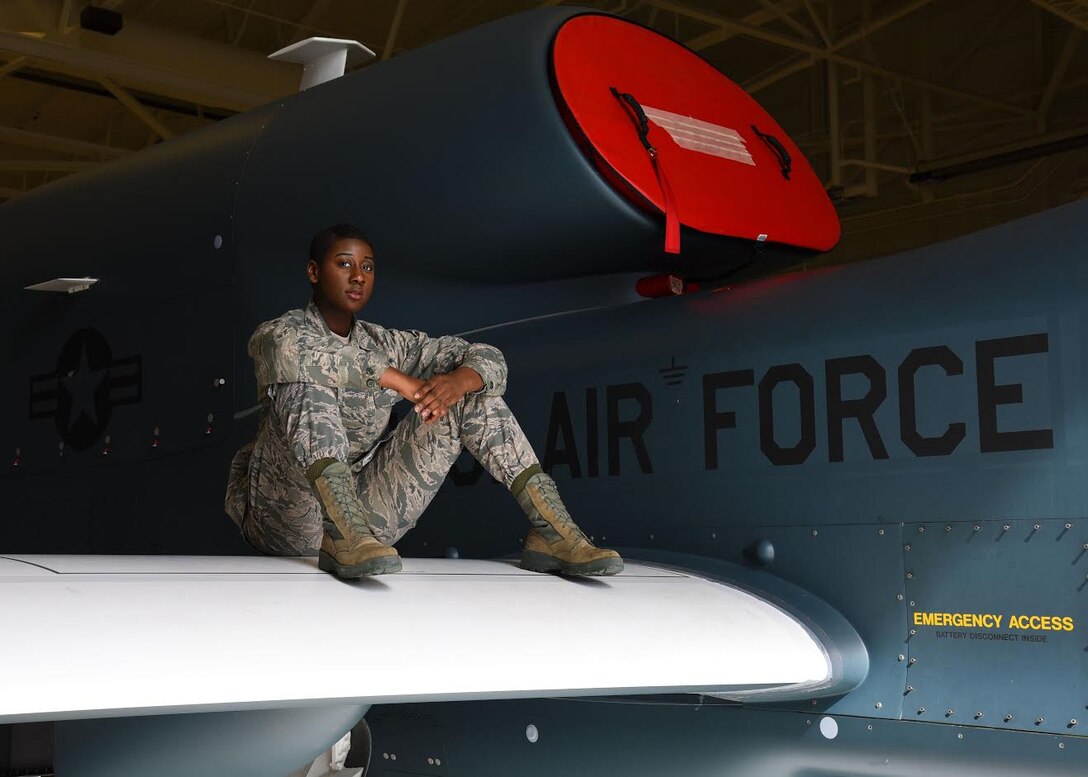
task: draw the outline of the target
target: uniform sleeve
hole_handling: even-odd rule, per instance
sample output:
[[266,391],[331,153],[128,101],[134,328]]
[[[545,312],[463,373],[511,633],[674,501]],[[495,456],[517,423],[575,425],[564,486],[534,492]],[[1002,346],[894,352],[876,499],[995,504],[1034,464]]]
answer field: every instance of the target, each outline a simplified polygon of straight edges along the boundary
[[507,381],[507,367],[505,359],[500,350],[488,344],[472,343],[455,336],[431,337],[422,332],[411,330],[387,330],[391,343],[390,352],[394,359],[394,366],[404,373],[426,379],[435,374],[446,373],[460,366],[470,367],[480,375],[484,384],[480,393],[490,396],[500,396],[505,392]]
[[248,352],[254,361],[258,387],[279,383],[310,383],[329,387],[381,391],[378,381],[384,372],[393,363],[388,353],[375,349],[342,344],[326,336],[312,334],[281,319],[260,324],[248,344]]

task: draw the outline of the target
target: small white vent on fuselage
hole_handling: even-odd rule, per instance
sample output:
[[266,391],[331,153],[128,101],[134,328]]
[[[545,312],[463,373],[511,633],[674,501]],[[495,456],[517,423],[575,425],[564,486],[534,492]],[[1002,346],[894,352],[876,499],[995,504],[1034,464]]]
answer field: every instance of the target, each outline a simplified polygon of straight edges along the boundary
[[35,284],[25,287],[26,290],[35,291],[74,293],[84,291],[90,288],[94,284],[100,279],[87,277],[77,278],[73,278],[61,277]]

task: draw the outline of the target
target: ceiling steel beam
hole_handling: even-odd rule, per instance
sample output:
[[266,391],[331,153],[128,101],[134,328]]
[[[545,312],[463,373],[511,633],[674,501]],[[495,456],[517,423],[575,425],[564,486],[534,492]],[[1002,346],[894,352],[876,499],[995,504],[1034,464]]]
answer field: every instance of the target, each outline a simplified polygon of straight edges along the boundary
[[21,68],[29,62],[28,57],[18,56],[0,67],[0,78]]
[[[843,184],[842,149],[841,115],[840,106],[840,82],[837,63],[829,60],[826,67],[826,85],[828,140],[828,161],[829,173],[827,184],[828,188],[841,188]],[[829,5],[827,9],[827,25],[830,30],[835,30],[835,5]]]
[[0,172],[77,172],[99,164],[95,162],[58,160],[0,160]]
[[[724,27],[716,29],[685,41],[685,45],[694,51],[700,51],[740,35],[737,31]],[[748,25],[760,26],[768,23],[776,18],[775,14],[766,10],[754,12],[744,17],[740,20]],[[780,9],[787,12],[795,10],[801,6],[800,0],[788,0],[779,5]],[[663,10],[656,3],[650,2],[649,4],[653,11]]]
[[1072,140],[1088,136],[1088,124],[1057,132],[1042,134],[1007,143],[1000,144],[980,149],[973,149],[969,152],[927,161],[923,164],[918,164],[918,170],[923,171],[965,164],[999,155],[1008,154]]
[[[485,0],[471,0],[467,2],[460,2],[457,7],[458,13],[441,21],[422,35],[422,40],[426,42],[434,41],[447,36],[453,31],[461,28],[463,21],[474,13],[484,4]],[[646,25],[652,27],[652,20]]]
[[[937,130],[943,132],[981,131],[998,126],[1007,126],[1016,119],[1001,118],[1003,119],[991,119],[940,125]],[[818,156],[827,154],[828,150],[827,132],[795,137],[793,142],[807,155]],[[886,146],[888,141],[909,140],[909,132],[904,128],[878,132],[877,140]],[[842,148],[859,149],[865,141],[863,135],[842,135]]]
[[9,127],[0,126],[0,143],[30,148],[104,158],[118,158],[132,153],[127,149],[94,143]]
[[[338,33],[324,28],[265,12],[259,11],[251,7],[242,7],[226,0],[202,0],[204,2],[254,17],[270,21],[288,28],[303,31],[309,36],[340,37]],[[374,48],[368,43],[362,42],[370,48]]]
[[68,32],[74,25],[71,23],[74,0],[63,0],[56,26],[57,30],[63,34]]
[[824,42],[826,47],[830,49],[833,44],[830,36],[825,26],[819,16],[816,10],[812,0],[803,0],[803,3],[820,37]]
[[838,51],[848,46],[863,40],[873,33],[930,4],[934,0],[914,0],[879,18],[863,23],[857,31],[834,42],[831,51]]
[[[243,14],[243,18],[239,23],[237,28],[231,37],[231,45],[235,47],[239,45],[240,41],[246,30],[250,17],[250,12],[257,0],[249,0],[244,8],[240,9]],[[296,35],[296,40],[302,38],[302,34]]]
[[129,92],[109,78],[103,78],[99,81],[123,105],[141,121],[164,140],[168,140],[174,136],[174,132],[164,125],[148,108],[143,105]]
[[[120,57],[105,52],[79,48],[12,33],[0,31],[0,50],[19,55],[34,61],[39,68],[74,76],[95,78],[108,77],[128,86],[180,100],[236,111],[248,109],[294,91],[299,78],[296,66],[290,65],[275,75],[280,77],[266,79],[269,87],[283,85],[273,91],[257,91],[226,83],[207,80],[183,72],[157,67],[149,63]],[[165,50],[176,53],[185,49],[175,45]],[[228,68],[219,72],[233,72]]]
[[[819,32],[828,52],[835,52],[860,40],[880,29],[929,4],[933,0],[915,0],[868,24],[837,42],[832,42],[830,33],[821,21],[811,0],[802,0]],[[827,57],[814,55],[807,46],[804,50],[810,54],[808,59],[791,62],[771,73],[766,74],[751,82],[753,88],[744,87],[752,93],[764,89],[783,79],[814,65],[816,61]],[[716,43],[739,34],[748,34],[737,29],[729,29],[729,25],[738,26],[727,20],[720,20],[725,26],[699,37],[710,43]],[[756,13],[741,20],[742,24],[752,24]],[[696,48],[690,44],[700,40],[697,38],[688,43],[689,47]]]
[[390,58],[394,52],[394,48],[408,0],[397,0],[397,4],[385,44],[382,49],[381,60],[386,60]]
[[[914,171],[911,168],[863,159],[854,159],[844,159],[839,163],[844,167],[858,167],[866,170],[879,171],[908,175]],[[870,192],[867,184],[862,187],[862,192],[867,196],[876,196],[875,193]]]
[[1030,0],[1034,5],[1055,15],[1083,31],[1088,31],[1088,2],[1084,0]]
[[[783,35],[687,6],[672,0],[649,0],[662,9],[677,12],[708,24],[724,28],[732,27],[739,33],[771,44],[809,54],[814,58],[848,66],[864,73],[870,73],[887,79],[971,101],[996,109],[1024,115],[1032,114],[1032,109],[996,98],[966,91],[885,68],[875,63],[844,55]],[[887,20],[876,20],[869,27],[869,31],[880,28]],[[932,0],[916,0],[910,7],[919,7]],[[836,46],[855,38],[856,34],[838,42]],[[796,68],[796,63],[788,67]]]
[[773,72],[761,75],[742,84],[743,88],[750,94],[755,94],[789,76],[813,67],[817,60],[813,55],[802,56],[791,63],[777,68]]
[[759,4],[772,13],[778,19],[808,39],[813,37],[812,31],[796,20],[791,16],[789,12],[793,8],[787,9],[777,5],[771,0],[757,0]]
[[[295,33],[290,40],[293,42],[297,42],[307,37],[307,33],[326,11],[329,5],[331,0],[315,0],[305,15],[299,20],[295,26]],[[253,0],[250,1],[246,10],[251,10],[253,5]],[[249,20],[249,13],[246,13],[245,21]],[[244,21],[242,28],[244,30]]]
[[[291,93],[297,85],[299,75],[295,66],[288,65],[291,75],[278,81],[285,84],[293,81],[290,88],[284,88],[275,92],[259,92],[219,82],[208,81],[182,72],[168,70],[99,51],[88,50],[21,35],[0,31],[0,49],[33,60],[40,68],[75,76],[96,78],[107,77],[146,91],[177,99],[218,108],[240,111],[268,102],[278,96]],[[170,51],[177,52],[180,48],[174,47]]]
[[[989,128],[1011,127],[1034,119],[1034,114],[1023,116],[1012,116],[1006,115],[977,118],[978,110],[972,107],[948,111],[932,117],[934,133],[971,131],[974,139],[981,137],[982,130]],[[826,131],[796,134],[792,139],[806,154],[826,154],[828,141]],[[1057,92],[1073,91],[1088,86],[1088,77],[1063,80]],[[878,133],[878,140],[910,138],[910,132],[905,128],[897,131],[885,130]],[[1061,132],[1045,135],[1038,130],[1014,143],[1025,143],[1032,139],[1047,138],[1052,139],[1064,137],[1065,133]],[[862,135],[843,135],[843,144],[855,146],[863,142]],[[1030,99],[1031,91],[1027,90],[1011,95],[1015,99]],[[898,110],[881,113],[878,118],[882,120],[900,115]],[[862,120],[857,118],[843,122],[844,133],[846,128],[859,124]],[[978,148],[974,148],[970,153],[974,154]],[[930,164],[928,159],[923,164]]]
[[953,177],[1029,160],[1063,153],[1088,146],[1088,129],[1081,127],[1075,129],[1049,134],[966,154],[934,160],[919,166],[909,179],[912,183],[944,180]]
[[896,21],[928,4],[934,0],[915,0],[876,20],[838,41],[828,50],[814,44],[767,30],[742,20],[733,20],[715,13],[692,7],[674,0],[647,0],[652,4],[664,10],[679,14],[711,26],[727,30],[731,27],[737,33],[783,47],[820,55],[825,58],[832,53],[861,40],[870,34]]
[[[0,2],[0,51],[28,58],[36,68],[97,81],[104,77],[128,88],[202,106],[242,111],[296,91],[300,72],[299,65],[268,60],[260,54],[205,39],[179,33],[126,19],[124,34],[111,37],[86,33],[78,29],[67,35],[60,35],[51,30],[33,34],[19,34],[27,21],[16,6]],[[35,0],[40,7],[59,17],[61,6],[59,0]]]
[[[776,71],[765,75],[752,82],[755,90],[749,89],[752,93],[766,88],[783,79],[814,65],[816,61],[828,58],[826,52],[835,52],[898,20],[928,4],[931,0],[916,0],[866,25],[854,33],[832,44],[831,36],[826,27],[820,22],[818,14],[811,0],[803,0],[819,30],[827,48],[824,56],[817,56],[807,47],[803,50],[811,55],[807,60],[790,62]],[[715,42],[740,34],[748,34],[737,30],[729,30],[727,25],[718,30],[706,33],[704,37]],[[719,20],[722,24],[738,26],[726,20]],[[751,23],[751,17],[746,17],[741,23]]]
[[1082,33],[1080,27],[1073,27],[1069,31],[1065,44],[1044,91],[1036,111],[1041,117],[1045,117],[1048,112],[1075,52]]
[[988,41],[1012,10],[1021,4],[1022,0],[1007,0],[1006,5],[997,13],[992,15],[987,24],[982,31],[967,48],[963,49],[959,55],[941,74],[938,80],[947,81],[957,73],[962,66],[967,63],[981,47]]
[[[864,143],[864,182],[866,196],[873,197],[878,196],[878,171],[883,169],[877,159],[878,154],[877,143],[877,123],[875,77],[871,74],[864,74],[862,78],[862,103]],[[872,0],[862,0],[862,17],[863,27],[871,26],[872,22]],[[866,57],[870,59],[875,57],[871,41],[866,37],[863,42],[863,49]],[[898,100],[894,100],[896,107],[900,112],[905,127],[910,133],[910,127]]]
[[[41,4],[32,0],[19,0],[17,5],[22,8],[25,15],[24,18],[30,22],[30,25],[35,27],[42,32],[51,31],[56,29],[53,21],[59,17],[51,13]],[[9,11],[15,9],[10,7],[14,4],[9,3]]]

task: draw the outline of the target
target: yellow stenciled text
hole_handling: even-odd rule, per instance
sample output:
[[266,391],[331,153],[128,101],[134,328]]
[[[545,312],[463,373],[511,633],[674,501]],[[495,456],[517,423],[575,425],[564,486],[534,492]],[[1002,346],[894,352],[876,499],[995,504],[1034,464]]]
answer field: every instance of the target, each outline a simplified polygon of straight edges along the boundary
[[1021,614],[1006,614],[946,612],[933,612],[915,611],[913,615],[913,625],[921,626],[987,629],[998,629],[1003,628],[1036,631],[1055,631],[1072,632],[1075,628],[1074,618],[1070,616]]

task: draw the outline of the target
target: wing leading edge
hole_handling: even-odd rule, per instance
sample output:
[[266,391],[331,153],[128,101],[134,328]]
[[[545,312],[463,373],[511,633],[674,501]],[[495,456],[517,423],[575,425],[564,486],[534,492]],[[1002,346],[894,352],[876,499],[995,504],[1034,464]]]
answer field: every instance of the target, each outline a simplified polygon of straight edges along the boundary
[[826,686],[832,673],[828,647],[785,610],[742,588],[647,564],[632,564],[615,578],[575,580],[524,572],[509,562],[405,558],[404,573],[347,584],[318,571],[309,558],[13,556],[0,558],[0,618],[10,636],[0,642],[0,723],[293,707],[313,705],[644,693],[716,692],[728,695],[773,688],[803,689]]

